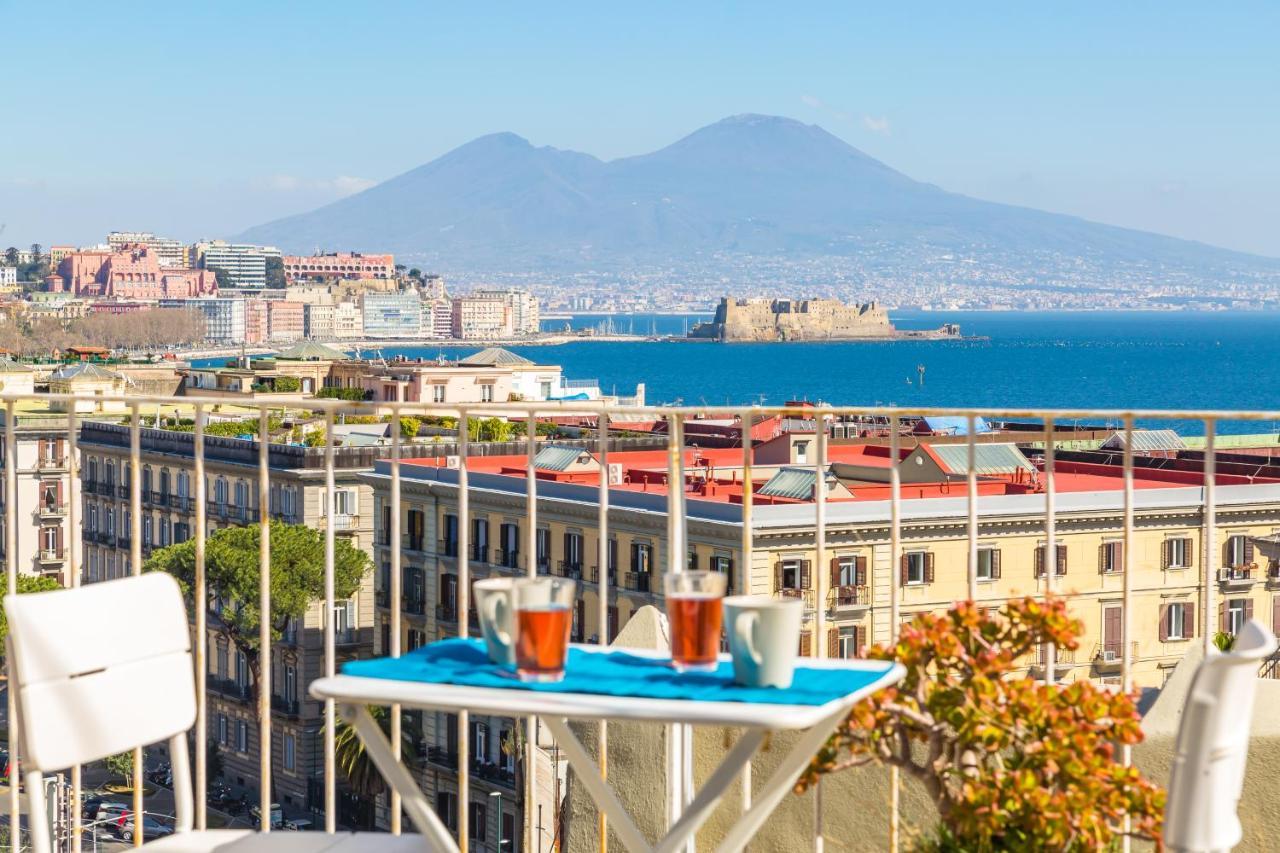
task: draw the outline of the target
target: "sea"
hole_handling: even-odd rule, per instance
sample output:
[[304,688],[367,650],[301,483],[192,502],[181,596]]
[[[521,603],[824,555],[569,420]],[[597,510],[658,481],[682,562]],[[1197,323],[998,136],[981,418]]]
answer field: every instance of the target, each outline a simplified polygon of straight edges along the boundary
[[[1007,311],[897,311],[890,316],[900,329],[927,329],[955,321],[972,340],[758,344],[694,341],[572,342],[556,345],[513,346],[509,349],[538,362],[560,365],[568,378],[597,378],[604,390],[629,395],[643,382],[649,403],[780,405],[795,399],[843,405],[1123,409],[1127,408],[1280,410],[1280,312]],[[543,323],[547,331],[604,327],[648,335],[679,335],[707,315],[643,315],[627,316],[582,315]],[[380,349],[383,356],[459,357],[477,349],[430,346],[390,346]],[[1276,432],[1280,422],[1222,424],[1221,432]],[[1181,433],[1203,433],[1198,423],[1171,422]]]

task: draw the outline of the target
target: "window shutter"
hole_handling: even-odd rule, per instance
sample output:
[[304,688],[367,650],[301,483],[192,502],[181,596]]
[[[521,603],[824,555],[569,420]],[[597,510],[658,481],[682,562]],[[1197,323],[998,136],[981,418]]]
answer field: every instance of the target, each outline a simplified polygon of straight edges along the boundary
[[1034,574],[1036,578],[1042,577],[1045,573],[1045,566],[1046,546],[1042,545],[1036,547],[1034,554]]
[[1195,559],[1192,539],[1188,537],[1182,539],[1186,563],[1187,567],[1194,567],[1195,563]]
[[1056,568],[1058,576],[1067,575],[1067,546],[1064,544],[1056,544],[1057,556],[1057,564]]
[[811,579],[811,561],[803,559],[800,563],[800,581],[799,588],[808,590],[812,588]]
[[1192,638],[1198,635],[1198,628],[1195,611],[1195,603],[1188,602],[1184,606],[1184,633],[1186,637]]
[[991,575],[993,579],[1001,579],[1001,553],[1000,549],[993,549],[991,552]]
[[66,440],[61,438],[56,440],[55,445],[56,460],[61,461],[65,458],[65,446]]
[[1109,554],[1108,545],[1105,543],[1099,546],[1099,573],[1107,573],[1109,570]]
[[1244,553],[1244,562],[1248,564],[1254,563],[1255,549],[1254,543],[1251,537],[1245,536]]
[[38,439],[38,458],[41,462],[46,458],[47,439]]
[[855,576],[855,584],[859,586],[865,586],[867,583],[867,557],[863,556],[856,557]]
[[1171,553],[1173,540],[1165,540],[1162,545],[1161,554],[1161,570],[1167,570],[1171,564]]
[[839,657],[839,628],[832,627],[828,629],[827,636],[827,657]]
[[1232,565],[1231,558],[1231,547],[1232,537],[1228,536],[1223,545],[1222,558],[1222,565],[1229,567]]
[[1219,603],[1219,611],[1218,632],[1225,632],[1227,628],[1227,602],[1224,600]]
[[1273,633],[1280,632],[1280,596],[1278,596],[1273,599]]
[[855,635],[855,656],[862,657],[865,653],[867,642],[866,627],[862,625],[859,625],[854,627]]
[[925,556],[925,583],[929,584],[934,582],[934,554],[931,552],[927,552]]
[[62,557],[64,546],[64,530],[59,526],[56,530],[56,551],[59,557]]
[[799,641],[799,656],[804,657],[810,656],[811,652],[812,639],[810,633],[805,631],[801,633]]
[[568,562],[571,554],[570,545],[572,534],[566,532],[563,536],[563,557],[566,562]]
[[1169,617],[1170,606],[1166,604],[1162,604],[1159,609],[1159,639],[1162,643],[1168,640]]
[[1114,544],[1112,557],[1113,563],[1112,570],[1118,572],[1124,571],[1125,565],[1125,545],[1122,541]]
[[908,555],[903,554],[900,559],[900,585],[907,585],[909,578],[909,560]]
[[1244,617],[1246,621],[1251,620],[1253,617],[1254,607],[1252,598],[1245,599],[1244,610]]
[[774,581],[774,590],[776,591],[782,589],[782,583],[783,565],[781,561],[775,562]]
[[841,586],[841,560],[837,557],[833,557],[830,561],[830,586],[834,588]]

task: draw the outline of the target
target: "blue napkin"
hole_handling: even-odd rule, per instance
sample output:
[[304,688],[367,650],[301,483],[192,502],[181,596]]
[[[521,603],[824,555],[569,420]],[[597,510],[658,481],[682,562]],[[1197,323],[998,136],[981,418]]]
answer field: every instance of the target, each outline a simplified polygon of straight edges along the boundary
[[677,673],[666,659],[644,657],[622,651],[594,653],[570,647],[564,680],[553,683],[528,683],[519,681],[511,671],[490,662],[480,639],[447,639],[421,647],[397,659],[383,658],[350,661],[341,669],[346,675],[416,682],[561,693],[574,693],[643,698],[819,706],[876,683],[893,665],[879,661],[874,668],[862,670],[796,668],[792,686],[788,689],[743,687],[733,683],[732,663],[722,661],[714,672]]

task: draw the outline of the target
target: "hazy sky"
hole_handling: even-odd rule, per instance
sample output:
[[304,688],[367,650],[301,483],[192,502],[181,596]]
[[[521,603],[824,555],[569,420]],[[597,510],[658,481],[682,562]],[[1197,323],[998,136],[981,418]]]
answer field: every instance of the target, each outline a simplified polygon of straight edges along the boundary
[[1280,3],[811,3],[783,12],[783,4],[658,3],[442,4],[374,2],[71,3],[0,0],[3,59],[0,63],[0,245],[96,242],[110,229],[146,229],[186,239],[224,234],[325,202],[412,168],[484,133],[509,129],[539,144],[586,151],[606,159],[653,150],[726,115],[744,112],[779,114],[816,123],[910,176],[959,192],[1280,256]]

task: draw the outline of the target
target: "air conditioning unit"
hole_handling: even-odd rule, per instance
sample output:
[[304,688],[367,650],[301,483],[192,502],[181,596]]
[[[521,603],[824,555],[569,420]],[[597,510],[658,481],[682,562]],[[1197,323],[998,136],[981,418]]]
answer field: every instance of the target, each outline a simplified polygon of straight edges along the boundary
[[623,467],[622,463],[608,463],[608,485],[621,485],[623,482]]
[[460,469],[461,466],[460,461],[460,456],[456,455],[448,455],[446,458],[446,467],[455,470]]

